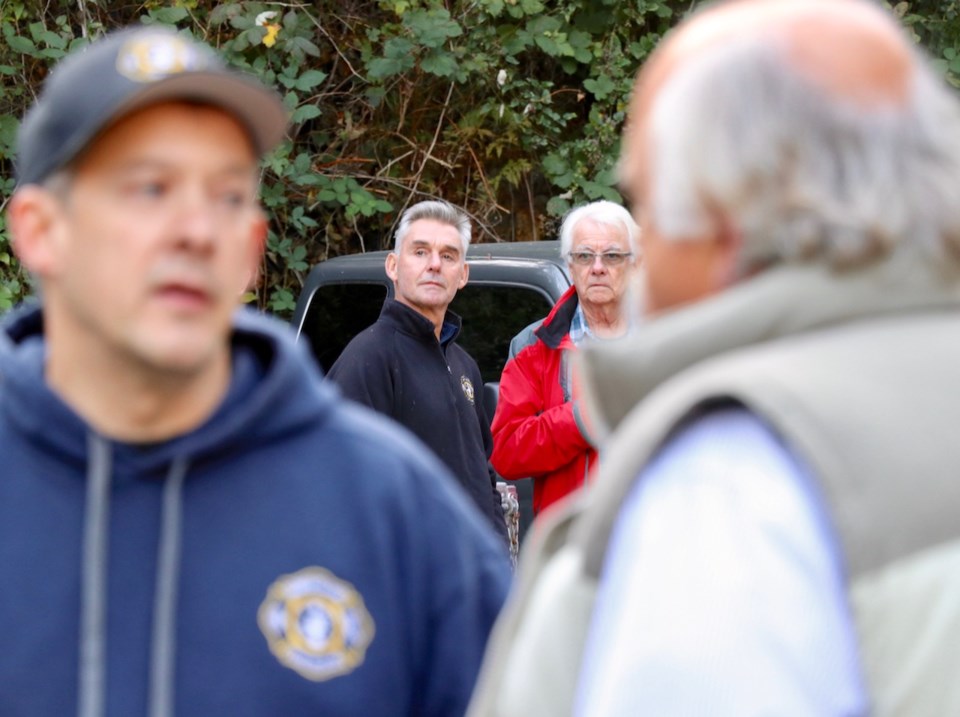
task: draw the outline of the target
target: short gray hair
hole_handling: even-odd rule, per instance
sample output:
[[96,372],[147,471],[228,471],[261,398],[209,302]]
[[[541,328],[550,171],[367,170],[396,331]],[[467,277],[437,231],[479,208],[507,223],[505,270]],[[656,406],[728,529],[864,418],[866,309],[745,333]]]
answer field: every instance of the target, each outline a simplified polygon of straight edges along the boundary
[[440,200],[428,200],[413,205],[404,211],[395,234],[395,243],[393,252],[398,254],[404,239],[408,233],[412,223],[419,220],[428,219],[450,225],[456,229],[461,240],[463,256],[465,256],[471,240],[471,226],[469,218],[465,213],[447,202]]
[[617,227],[625,232],[631,251],[638,257],[640,253],[639,240],[640,230],[627,209],[617,203],[606,200],[599,200],[573,209],[565,216],[560,229],[560,253],[562,257],[566,257],[572,249],[573,234],[577,224],[584,219],[589,219],[600,224]]
[[645,139],[653,149],[653,191],[648,212],[665,239],[705,235],[717,209],[731,217],[742,234],[741,273],[780,261],[818,259],[835,266],[855,266],[889,254],[899,246],[917,248],[939,261],[945,253],[960,257],[960,103],[915,49],[909,97],[903,106],[866,107],[824,91],[802,76],[774,43],[765,37],[738,40],[700,55],[677,70],[658,95],[650,115],[650,133]]

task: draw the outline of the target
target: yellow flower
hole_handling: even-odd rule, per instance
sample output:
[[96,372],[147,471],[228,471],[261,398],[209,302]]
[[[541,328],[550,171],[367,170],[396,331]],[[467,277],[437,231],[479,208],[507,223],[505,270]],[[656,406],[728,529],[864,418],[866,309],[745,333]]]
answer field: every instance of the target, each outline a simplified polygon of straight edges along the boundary
[[268,47],[274,46],[281,28],[280,24],[269,22],[277,17],[278,13],[275,11],[266,11],[260,13],[255,19],[256,25],[266,28],[266,33],[261,42]]
[[263,44],[268,47],[272,47],[276,42],[277,37],[280,31],[280,24],[269,24],[264,26],[267,28],[267,32],[262,41]]

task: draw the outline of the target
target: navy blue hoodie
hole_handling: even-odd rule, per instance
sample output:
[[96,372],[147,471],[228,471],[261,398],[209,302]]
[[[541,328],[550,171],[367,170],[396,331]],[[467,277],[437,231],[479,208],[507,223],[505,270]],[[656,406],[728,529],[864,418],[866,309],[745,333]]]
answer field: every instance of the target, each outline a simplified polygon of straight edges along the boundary
[[281,325],[241,312],[233,334],[233,379],[223,405],[207,422],[185,436],[153,445],[119,444],[96,435],[43,381],[44,348],[41,313],[34,308],[8,316],[0,342],[0,712],[10,715],[346,715],[458,715],[464,713],[489,630],[506,594],[510,572],[503,549],[436,459],[373,413],[339,399]]

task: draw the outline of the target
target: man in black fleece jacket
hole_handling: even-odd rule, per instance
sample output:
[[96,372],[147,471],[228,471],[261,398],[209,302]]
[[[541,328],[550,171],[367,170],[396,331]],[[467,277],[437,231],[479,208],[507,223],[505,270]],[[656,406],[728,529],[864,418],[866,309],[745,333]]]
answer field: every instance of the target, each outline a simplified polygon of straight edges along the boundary
[[402,216],[395,238],[395,250],[386,257],[385,269],[395,288],[395,298],[387,298],[378,321],[353,339],[328,373],[348,397],[395,419],[419,437],[451,470],[475,504],[488,519],[496,532],[506,540],[506,529],[494,473],[487,462],[493,445],[488,420],[479,396],[483,381],[477,364],[455,341],[462,325],[459,316],[447,310],[458,289],[467,284],[469,268],[465,257],[472,233],[468,216],[444,201],[427,201],[411,206]]

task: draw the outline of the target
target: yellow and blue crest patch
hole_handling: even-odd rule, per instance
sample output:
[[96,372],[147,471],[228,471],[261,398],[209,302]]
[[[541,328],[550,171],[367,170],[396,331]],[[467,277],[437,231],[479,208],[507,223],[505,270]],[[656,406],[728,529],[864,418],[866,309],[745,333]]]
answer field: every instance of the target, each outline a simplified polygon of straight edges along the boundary
[[340,579],[327,570],[319,567],[309,567],[292,574],[281,576],[269,588],[265,599],[258,610],[258,624],[272,652],[282,664],[309,680],[323,681],[354,671],[364,660],[366,651],[375,634],[375,626],[360,594],[352,584]]
[[118,53],[116,63],[117,71],[122,75],[137,82],[151,82],[168,76],[190,71],[208,70],[214,63],[214,59],[200,47],[178,36],[164,33],[148,33],[144,35],[139,35],[125,44]]
[[475,394],[474,387],[471,380],[466,376],[461,376],[460,380],[462,391],[470,403],[474,405],[475,399]]

